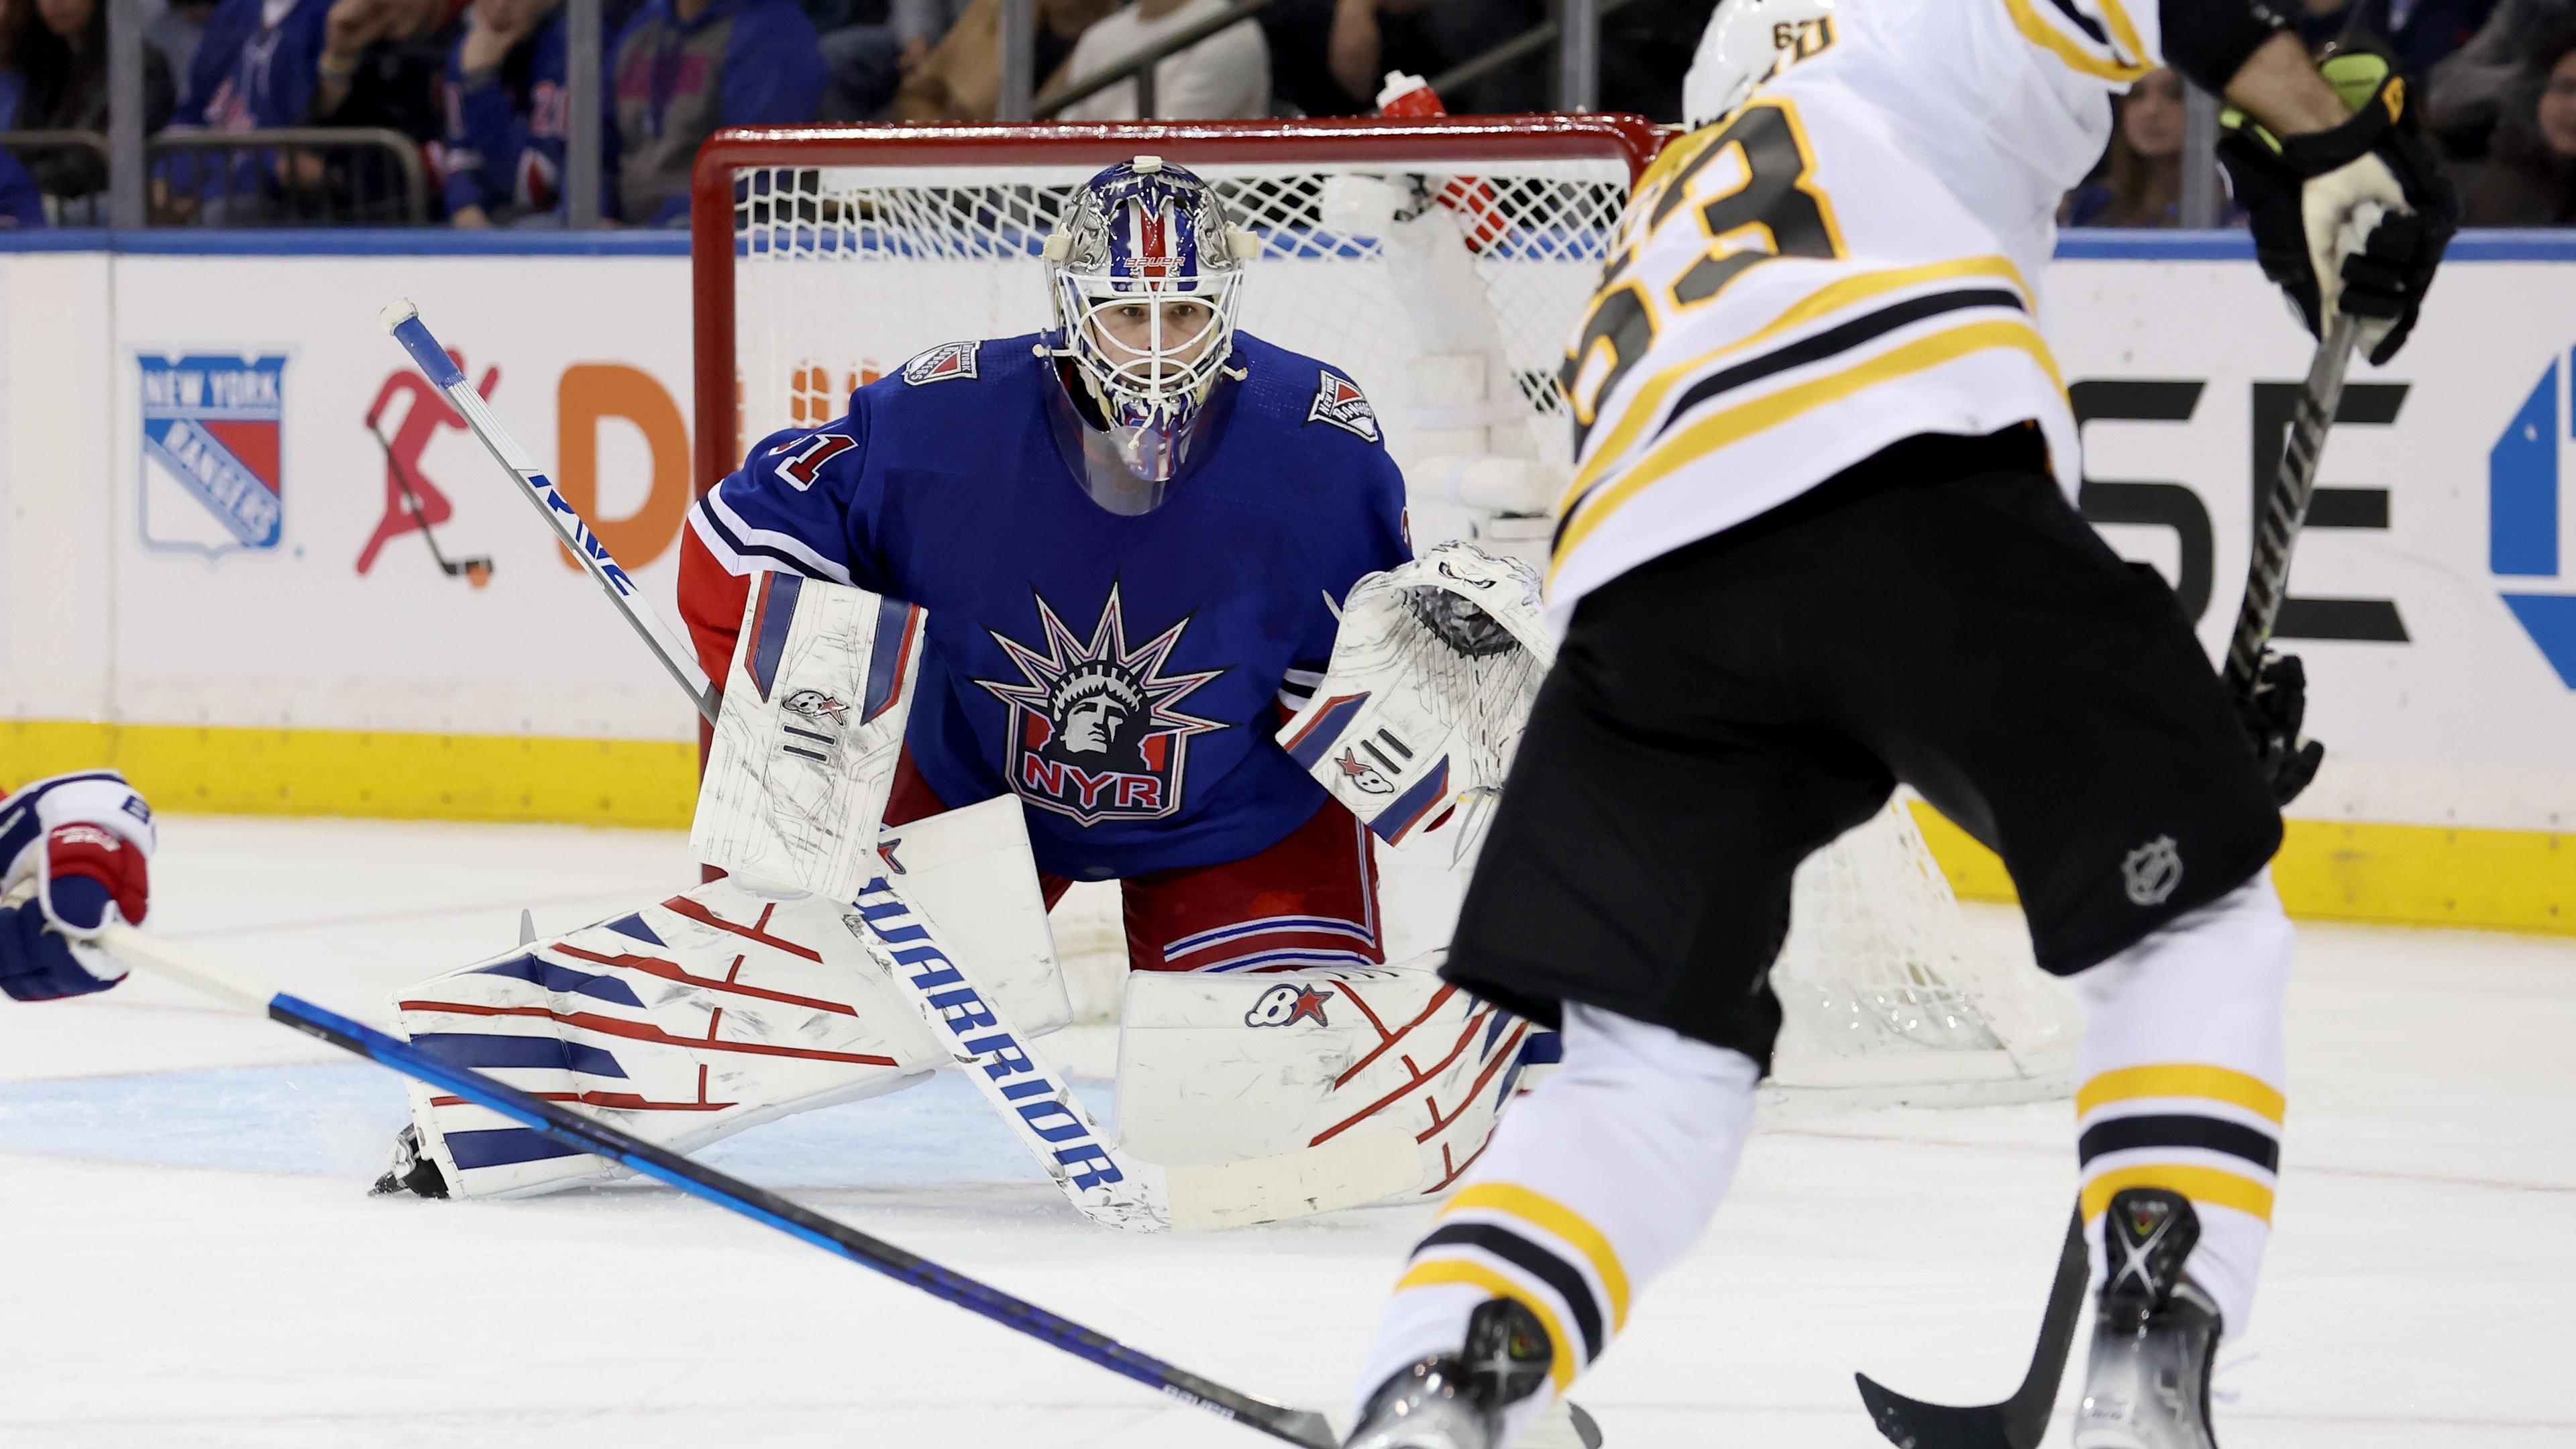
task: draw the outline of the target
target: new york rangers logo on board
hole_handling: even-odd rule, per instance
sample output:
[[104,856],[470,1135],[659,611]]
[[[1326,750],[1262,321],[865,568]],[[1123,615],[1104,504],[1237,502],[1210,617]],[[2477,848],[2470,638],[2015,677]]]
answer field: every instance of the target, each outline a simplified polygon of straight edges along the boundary
[[1129,646],[1119,591],[1114,584],[1087,640],[1068,627],[1044,596],[1036,596],[1044,652],[995,632],[991,635],[1019,669],[1022,682],[974,681],[1010,707],[1006,771],[1011,788],[1029,803],[1088,825],[1111,819],[1141,820],[1168,817],[1180,807],[1190,737],[1227,727],[1224,722],[1192,716],[1176,708],[1187,696],[1225,671],[1219,669],[1169,675],[1162,671],[1191,621],[1186,616],[1143,644]]
[[1371,442],[1380,441],[1380,426],[1372,408],[1354,382],[1326,369],[1321,371],[1318,391],[1310,406],[1308,423],[1320,421],[1342,429]]
[[917,385],[960,378],[971,379],[977,376],[977,363],[980,341],[943,343],[916,356],[903,364],[902,373],[907,385]]
[[140,529],[148,546],[214,554],[237,550],[270,550],[280,545],[284,512],[282,478],[283,355],[241,356],[188,355],[176,357],[138,356],[142,437]]

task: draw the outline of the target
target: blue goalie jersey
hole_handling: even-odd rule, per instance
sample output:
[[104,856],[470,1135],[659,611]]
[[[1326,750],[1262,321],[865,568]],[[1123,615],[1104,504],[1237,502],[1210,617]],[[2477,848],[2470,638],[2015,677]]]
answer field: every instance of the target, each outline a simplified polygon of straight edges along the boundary
[[1030,336],[938,347],[852,394],[848,415],[816,429],[773,433],[691,511],[681,601],[712,677],[723,678],[751,571],[788,570],[915,602],[927,608],[929,638],[906,744],[924,782],[950,808],[1013,791],[1025,801],[1039,868],[1075,880],[1099,880],[1242,859],[1275,844],[1310,819],[1329,797],[1273,740],[1283,709],[1301,706],[1330,658],[1338,605],[1358,578],[1408,559],[1402,480],[1360,391],[1337,369],[1237,333],[1228,376],[1207,403],[1206,430],[1159,508],[1122,516],[1093,501],[1056,367]]

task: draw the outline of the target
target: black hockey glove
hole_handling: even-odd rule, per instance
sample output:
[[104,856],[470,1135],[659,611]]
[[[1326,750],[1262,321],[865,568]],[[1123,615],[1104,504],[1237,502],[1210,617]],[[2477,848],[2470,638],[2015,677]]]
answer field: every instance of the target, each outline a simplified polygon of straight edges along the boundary
[[2251,699],[2237,700],[2238,713],[2251,738],[2259,767],[2270,785],[2276,805],[2286,806],[2310,785],[2325,754],[2322,743],[2302,737],[2305,702],[2304,666],[2298,656],[2266,653]]
[[2246,209],[2261,267],[2287,293],[2311,333],[2323,337],[2323,314],[2339,308],[2359,323],[2360,348],[2373,364],[2386,362],[2404,343],[2459,217],[2457,197],[2419,133],[2404,79],[2392,74],[2384,57],[2350,51],[2324,60],[2320,72],[2356,109],[2352,119],[2332,130],[2278,139],[2231,109],[2219,148],[2236,200]]

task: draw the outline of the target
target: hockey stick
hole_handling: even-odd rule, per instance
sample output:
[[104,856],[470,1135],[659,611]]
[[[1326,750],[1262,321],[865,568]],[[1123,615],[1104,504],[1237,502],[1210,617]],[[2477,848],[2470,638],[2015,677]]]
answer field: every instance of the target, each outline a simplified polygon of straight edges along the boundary
[[[1130,1229],[1233,1227],[1361,1205],[1403,1192],[1421,1179],[1419,1152],[1409,1134],[1393,1131],[1359,1134],[1296,1152],[1245,1162],[1164,1167],[1124,1157],[1108,1146],[1062,1074],[1054,1071],[1009,1022],[993,993],[977,986],[968,967],[937,947],[935,927],[889,878],[870,886],[881,904],[853,903],[889,962],[888,979],[950,1048],[965,1074],[1077,1211],[1096,1223]],[[689,648],[663,621],[577,513],[510,435],[408,302],[396,302],[379,319],[544,515],[560,540],[582,560],[621,613],[710,725],[717,720],[721,697]],[[930,946],[937,966],[912,970],[915,941]]]
[[418,320],[417,308],[405,300],[386,307],[378,320],[402,344],[420,370],[456,408],[472,432],[515,481],[523,495],[537,508],[561,543],[599,583],[617,609],[707,719],[715,718],[717,701],[712,685],[695,663],[693,652],[640,597],[636,586],[535,462],[505,429],[483,399],[468,383],[464,373]]
[[446,576],[466,578],[474,588],[484,588],[495,569],[490,557],[478,557],[457,561],[448,560],[436,540],[407,470],[396,457],[382,431],[371,417],[367,426],[384,453],[389,471],[402,495],[406,508],[438,566]]
[[2285,438],[2283,451],[2257,531],[2247,585],[2230,642],[2224,673],[2225,683],[2238,698],[2251,700],[2288,583],[2291,555],[2313,497],[2319,459],[2342,396],[2346,370],[2357,339],[2356,323],[2347,315],[2338,313],[2325,339],[2318,345]]
[[1334,1449],[1338,1441],[1322,1415],[1254,1397],[1166,1363],[1083,1326],[757,1187],[472,1070],[454,1066],[409,1043],[219,966],[125,925],[111,925],[97,940],[102,950],[125,965],[175,981],[441,1089],[582,1151],[609,1159],[681,1191],[780,1230],[1180,1400],[1306,1449]]
[[[2338,409],[2358,329],[2350,316],[2339,312],[2315,351],[2257,531],[2245,594],[2231,640],[2223,678],[2238,700],[2251,700],[2287,585],[2292,551],[2307,516],[2325,438]],[[1882,1434],[1903,1449],[2034,1449],[2046,1432],[2090,1273],[2080,1203],[2069,1228],[2028,1374],[2013,1396],[1999,1403],[1964,1407],[1932,1404],[1897,1395],[1863,1374],[1855,1374],[1858,1391]]]
[[2069,1224],[2032,1359],[2020,1387],[2001,1403],[1963,1407],[1934,1404],[1899,1396],[1862,1373],[1854,1375],[1860,1395],[1881,1433],[1902,1449],[2035,1449],[2044,1435],[2051,1415],[2090,1274],[2080,1204]]

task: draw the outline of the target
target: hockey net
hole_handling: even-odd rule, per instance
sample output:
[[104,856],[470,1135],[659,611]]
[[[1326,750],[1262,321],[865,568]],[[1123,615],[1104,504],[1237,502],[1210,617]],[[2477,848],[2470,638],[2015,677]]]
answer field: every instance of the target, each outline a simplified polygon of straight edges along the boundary
[[[778,428],[817,425],[842,412],[847,392],[943,342],[1016,336],[1049,326],[1041,245],[1074,187],[1107,163],[1151,152],[1206,177],[1263,247],[1243,292],[1244,330],[1339,368],[1375,403],[1387,446],[1407,474],[1416,544],[1471,534],[1496,551],[1544,550],[1545,522],[1468,511],[1451,497],[1460,460],[1505,456],[1560,478],[1568,467],[1569,432],[1553,381],[1568,334],[1598,281],[1618,211],[1658,139],[1634,117],[1536,117],[725,132],[700,153],[693,212],[701,487],[736,467],[745,445]],[[1906,810],[1895,805],[1801,870],[1789,946],[1773,977],[1787,1014],[1775,1081],[1893,1101],[2003,1100],[2063,1092],[2078,1030],[2064,990],[1986,946],[1970,930]],[[1057,932],[1079,1014],[1114,1020],[1126,963],[1114,886],[1081,886],[1056,910]],[[1390,960],[1444,940],[1464,868],[1445,859],[1386,861]]]

